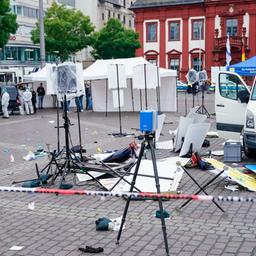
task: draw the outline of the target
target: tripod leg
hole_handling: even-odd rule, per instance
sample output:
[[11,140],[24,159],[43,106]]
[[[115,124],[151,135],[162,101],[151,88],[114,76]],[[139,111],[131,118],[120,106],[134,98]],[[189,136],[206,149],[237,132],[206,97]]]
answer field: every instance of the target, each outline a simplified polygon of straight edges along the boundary
[[[154,149],[153,144],[151,140],[149,140],[149,144],[151,152],[152,161],[153,165],[155,180],[157,193],[159,194],[161,192],[160,190],[160,186],[158,172],[156,162],[156,158]],[[166,255],[169,256],[169,250],[167,236],[165,221],[163,214],[163,208],[162,199],[160,198],[158,198],[160,212],[161,214],[161,218],[162,228],[164,240],[165,245]]]
[[[145,146],[145,142],[143,141],[141,145],[141,149],[139,155],[136,166],[134,173],[133,180],[132,178],[131,186],[129,191],[132,192],[135,184],[139,168],[144,152]],[[121,237],[122,231],[126,218],[126,217],[128,210],[131,198],[131,196],[130,195],[127,199],[124,211],[122,218],[121,225],[118,234],[116,244],[119,244],[119,241]]]

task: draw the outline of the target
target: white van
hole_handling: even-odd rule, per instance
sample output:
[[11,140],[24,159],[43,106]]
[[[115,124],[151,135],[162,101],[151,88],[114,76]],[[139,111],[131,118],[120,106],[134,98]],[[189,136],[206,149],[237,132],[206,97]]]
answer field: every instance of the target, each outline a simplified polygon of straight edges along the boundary
[[216,123],[217,129],[220,136],[227,139],[240,139],[241,133],[243,136],[244,151],[247,156],[251,156],[253,151],[256,149],[256,94],[255,78],[251,92],[243,80],[238,74],[230,72],[225,71],[221,71],[218,75],[218,82],[215,89],[215,101]]

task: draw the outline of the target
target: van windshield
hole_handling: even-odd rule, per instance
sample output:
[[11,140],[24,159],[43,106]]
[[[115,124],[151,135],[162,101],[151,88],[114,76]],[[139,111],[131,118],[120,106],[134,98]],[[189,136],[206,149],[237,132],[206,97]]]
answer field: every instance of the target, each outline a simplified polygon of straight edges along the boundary
[[251,99],[249,100],[256,100],[256,77],[255,77],[253,85],[253,87],[251,95]]

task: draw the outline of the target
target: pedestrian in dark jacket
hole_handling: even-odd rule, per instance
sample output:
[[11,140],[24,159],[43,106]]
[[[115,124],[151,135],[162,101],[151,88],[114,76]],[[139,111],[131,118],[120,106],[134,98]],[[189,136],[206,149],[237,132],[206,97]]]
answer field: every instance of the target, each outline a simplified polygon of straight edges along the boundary
[[37,90],[38,98],[38,107],[39,109],[43,109],[43,102],[45,94],[45,90],[41,82],[40,85]]
[[32,89],[32,106],[33,104],[34,113],[36,113],[37,107],[36,109],[37,96],[36,91],[35,93],[34,89]]

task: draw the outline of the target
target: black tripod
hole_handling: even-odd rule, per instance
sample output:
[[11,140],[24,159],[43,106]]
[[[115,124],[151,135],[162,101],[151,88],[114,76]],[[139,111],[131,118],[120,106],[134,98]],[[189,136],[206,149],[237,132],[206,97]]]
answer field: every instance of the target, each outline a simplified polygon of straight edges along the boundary
[[[77,157],[76,156],[75,152],[73,152],[70,148],[69,137],[70,135],[69,128],[71,124],[67,114],[67,104],[66,95],[64,95],[64,99],[63,104],[64,104],[63,113],[64,125],[59,127],[60,128],[64,128],[65,132],[65,145],[64,149],[65,152],[64,163],[60,164],[57,164],[57,169],[52,178],[52,184],[56,180],[58,176],[61,176],[61,181],[59,187],[61,188],[66,186],[64,185],[63,187],[63,182],[65,181],[65,177],[69,174],[72,173],[76,173],[75,169],[77,169],[83,171],[88,175],[100,185],[102,186],[103,185],[81,166],[82,157],[82,153],[81,149],[82,147],[80,143],[80,154],[81,160]],[[79,134],[80,132],[80,121],[79,123]],[[79,136],[79,138],[81,144],[81,139]],[[55,159],[52,160],[56,163]],[[79,119],[79,114],[78,117]]]
[[[160,193],[160,188],[158,172],[157,168],[156,159],[153,140],[155,136],[151,133],[147,133],[145,134],[144,135],[144,139],[141,145],[141,149],[139,155],[134,173],[134,174],[129,192],[133,192],[134,187],[136,182],[136,178],[137,178],[140,165],[144,152],[146,146],[150,149],[154,173],[156,187],[157,193]],[[169,256],[169,249],[168,245],[166,228],[165,221],[163,214],[163,208],[162,199],[158,198],[159,207],[161,215],[161,219],[162,229],[164,240],[166,255]],[[119,244],[120,236],[121,238],[122,231],[125,221],[129,206],[131,200],[131,196],[130,195],[127,199],[127,200],[122,218],[120,229],[118,233],[117,240],[116,244]]]
[[205,94],[204,96],[205,90],[204,85],[202,85],[202,103],[200,107],[198,108],[197,113],[203,114],[207,115],[208,119],[210,117],[210,113],[208,111],[205,106]]

